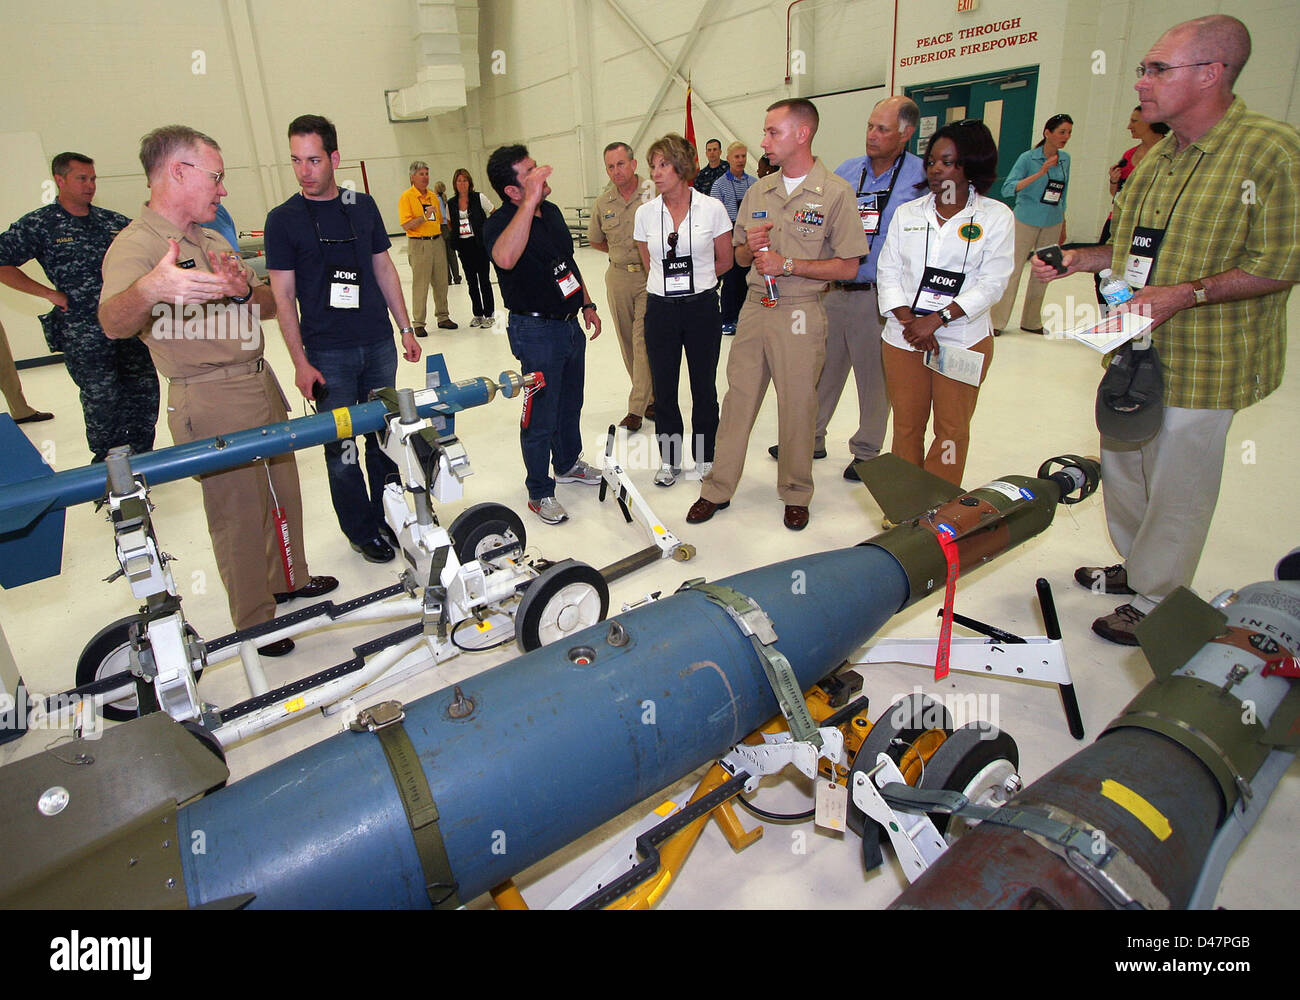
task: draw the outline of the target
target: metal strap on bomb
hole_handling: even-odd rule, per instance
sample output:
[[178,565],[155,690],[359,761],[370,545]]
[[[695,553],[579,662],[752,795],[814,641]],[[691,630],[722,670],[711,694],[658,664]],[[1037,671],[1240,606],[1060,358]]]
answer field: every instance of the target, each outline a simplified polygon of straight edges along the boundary
[[373,732],[379,737],[403,805],[415,842],[428,896],[435,909],[457,909],[462,905],[458,897],[458,885],[453,875],[439,826],[439,814],[416,751],[402,724],[405,715],[403,703],[396,701],[386,701],[362,710],[350,728],[356,732]]
[[700,593],[712,602],[723,608],[751,642],[760,659],[766,676],[795,740],[821,747],[822,737],[809,712],[791,664],[774,645],[778,637],[770,618],[753,599],[729,587],[706,583],[702,577],[684,582],[677,592],[689,589]]
[[[914,813],[937,813],[962,817],[1018,830],[1063,860],[1116,908],[1170,909],[1169,900],[1155,885],[1148,874],[1129,856],[1111,843],[1103,831],[1098,831],[1085,821],[1053,806],[1047,806],[1048,814],[1008,806],[994,807],[972,803],[959,792],[944,790],[926,790],[892,781],[880,789],[881,796],[893,809]],[[1106,847],[1105,851],[1097,852],[1099,832]]]

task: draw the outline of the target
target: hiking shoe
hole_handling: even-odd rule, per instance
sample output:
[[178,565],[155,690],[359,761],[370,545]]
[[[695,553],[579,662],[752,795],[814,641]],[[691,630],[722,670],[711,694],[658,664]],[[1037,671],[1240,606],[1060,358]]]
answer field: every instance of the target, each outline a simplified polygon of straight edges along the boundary
[[1098,618],[1092,624],[1092,630],[1101,637],[1115,643],[1132,646],[1139,645],[1134,629],[1147,615],[1132,605],[1126,604],[1119,607],[1109,615]]
[[587,485],[598,485],[602,480],[602,473],[598,470],[579,459],[572,468],[562,475],[557,475],[554,480],[558,483],[577,483]]
[[546,524],[558,524],[567,520],[568,516],[565,508],[552,496],[528,501],[528,508],[542,519]]
[[1137,593],[1128,586],[1126,568],[1122,563],[1106,567],[1081,567],[1076,570],[1075,575],[1076,582],[1082,586],[1097,593],[1113,595],[1133,595]]

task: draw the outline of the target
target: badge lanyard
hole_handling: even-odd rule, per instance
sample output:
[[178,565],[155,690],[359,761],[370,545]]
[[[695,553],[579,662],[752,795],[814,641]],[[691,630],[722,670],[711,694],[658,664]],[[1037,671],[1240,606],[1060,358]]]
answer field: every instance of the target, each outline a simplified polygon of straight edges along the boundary
[[[684,258],[679,260],[675,244],[670,247],[665,242],[665,235],[672,220],[666,209],[666,205],[661,198],[661,244],[664,291],[665,296],[688,295],[694,293],[693,274],[693,234],[691,230],[691,218],[693,207],[693,194],[688,191],[688,210],[678,231],[685,229],[688,240],[687,252]],[[676,272],[670,275],[670,268]],[[670,281],[674,287],[670,289]],[[674,264],[681,265],[674,268]]]
[[[906,155],[903,151],[899,156],[894,168],[889,185],[884,194],[884,201],[878,205],[879,216],[877,220],[876,231],[869,236],[869,256],[874,245],[875,236],[879,234],[881,221],[890,199]],[[856,197],[860,198],[865,194],[879,194],[879,192],[866,192],[862,190],[870,163],[870,158],[868,157],[862,169],[856,191]]]
[[[916,295],[911,308],[915,314],[923,292],[929,291],[933,295],[935,290],[926,288],[926,275],[931,272],[931,267],[928,262],[929,239],[930,233],[930,225],[927,219],[923,266],[923,271]],[[960,274],[961,281],[957,284],[957,289],[949,298],[949,302],[959,294],[961,285],[964,281],[971,240],[966,240]],[[976,216],[973,212],[968,223],[973,226]],[[924,315],[938,310],[939,306],[935,308],[918,314]],[[944,271],[944,269],[934,268],[935,271]],[[948,222],[955,221],[955,217]]]
[[[348,239],[326,239],[321,232],[315,206],[310,199],[304,199],[320,245],[326,273],[333,271],[329,278],[329,307],[340,309],[358,309],[360,305],[361,277],[362,272],[358,247],[358,238],[349,213],[340,199],[339,207],[351,234]],[[343,269],[333,266],[326,254],[326,246],[350,243],[354,260],[353,279],[349,280]]]
[[[1164,227],[1160,231],[1161,239],[1170,226],[1177,205],[1204,157],[1206,153],[1202,150],[1167,213]],[[1142,198],[1135,219],[1135,230],[1138,228],[1149,196],[1159,175],[1159,171],[1157,169]],[[1147,271],[1144,284],[1150,282],[1155,265],[1154,254],[1151,266]],[[1131,246],[1129,255],[1132,256]]]

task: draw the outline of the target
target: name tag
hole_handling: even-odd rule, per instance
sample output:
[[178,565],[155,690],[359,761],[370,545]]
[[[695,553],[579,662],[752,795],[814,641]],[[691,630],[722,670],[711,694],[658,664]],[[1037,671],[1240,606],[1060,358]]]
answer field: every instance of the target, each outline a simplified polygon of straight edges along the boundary
[[1140,226],[1135,228],[1131,242],[1125,268],[1125,278],[1129,285],[1135,289],[1146,286],[1166,230]]
[[1048,179],[1046,187],[1040,199],[1041,203],[1049,205],[1055,205],[1059,204],[1064,194],[1066,184],[1064,180],[1058,180]]
[[346,309],[358,309],[360,304],[360,288],[357,271],[342,269],[335,269],[331,277],[329,301],[329,306],[333,308]]
[[688,295],[694,293],[693,280],[693,264],[691,256],[687,256],[664,258],[662,262],[666,297]]
[[563,296],[567,299],[581,290],[581,285],[575,274],[565,261],[560,261],[553,265],[553,276]]
[[863,196],[858,204],[859,215],[862,222],[864,234],[868,236],[872,236],[878,233],[881,215],[879,204],[880,194],[870,193]]
[[917,315],[924,315],[939,311],[950,303],[960,291],[964,281],[964,274],[946,270],[931,266],[926,266],[911,310]]
[[472,226],[468,217],[461,215],[459,225],[459,236],[462,238],[469,238],[473,236]]

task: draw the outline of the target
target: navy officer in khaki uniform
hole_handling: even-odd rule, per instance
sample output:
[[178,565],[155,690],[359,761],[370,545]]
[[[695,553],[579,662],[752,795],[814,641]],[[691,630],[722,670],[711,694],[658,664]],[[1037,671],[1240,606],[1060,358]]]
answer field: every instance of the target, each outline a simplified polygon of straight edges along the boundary
[[820,118],[814,105],[806,99],[784,99],[768,107],[761,146],[779,172],[764,177],[747,190],[737,216],[733,238],[738,266],[753,265],[727,368],[728,389],[724,399],[713,468],[702,484],[701,495],[687,514],[687,523],[701,523],[729,505],[743,472],[749,437],[770,381],[775,383],[779,411],[778,494],[785,505],[784,524],[790,531],[806,528],[813,491],[812,458],[818,404],[816,389],[826,350],[826,317],[818,296],[830,281],[852,281],[869,250],[850,184],[827,169],[810,151]]
[[609,267],[606,273],[606,290],[625,367],[632,382],[627,414],[618,425],[634,432],[640,429],[644,418],[653,419],[653,390],[644,332],[646,305],[646,274],[633,238],[634,217],[637,210],[655,192],[648,182],[643,186],[631,147],[622,142],[612,142],[604,150],[605,168],[611,182],[595,202],[588,228],[588,242],[591,248],[609,253]]

